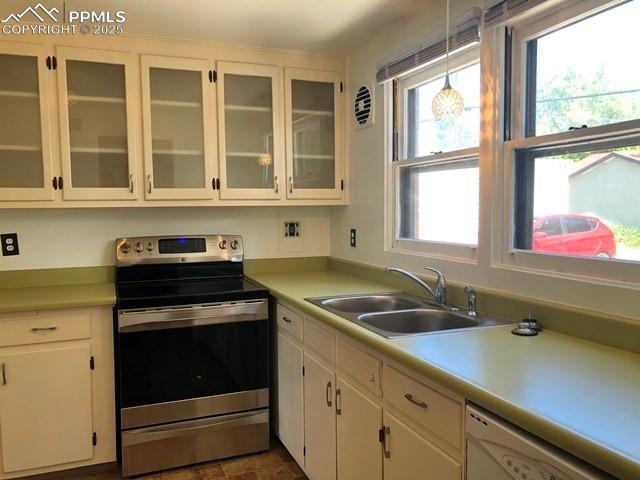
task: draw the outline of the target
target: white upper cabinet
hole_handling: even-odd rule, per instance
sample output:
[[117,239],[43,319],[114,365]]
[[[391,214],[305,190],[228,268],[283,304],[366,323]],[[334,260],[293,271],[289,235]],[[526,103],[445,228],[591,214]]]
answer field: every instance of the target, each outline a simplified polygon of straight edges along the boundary
[[136,106],[135,83],[135,55],[127,53],[64,47],[57,47],[57,51],[62,179],[57,181],[65,200],[124,200],[137,198],[136,157],[136,140],[139,136],[139,110]]
[[46,57],[44,47],[40,46],[9,43],[0,43],[0,131],[0,200],[16,201],[25,200],[53,200],[54,196],[52,180],[53,176],[49,125]]
[[283,104],[281,99],[282,83],[281,71],[279,67],[225,62],[217,62],[217,76],[220,174],[220,198],[225,199],[276,199],[283,198],[284,186],[284,133],[282,115]]
[[287,198],[296,199],[342,199],[343,179],[343,104],[339,73],[301,69],[285,68],[285,114],[287,169]]
[[211,113],[212,98],[209,77],[209,63],[205,60],[142,55],[141,61],[144,139],[145,199],[157,200],[210,199],[214,197],[213,148],[216,136]]

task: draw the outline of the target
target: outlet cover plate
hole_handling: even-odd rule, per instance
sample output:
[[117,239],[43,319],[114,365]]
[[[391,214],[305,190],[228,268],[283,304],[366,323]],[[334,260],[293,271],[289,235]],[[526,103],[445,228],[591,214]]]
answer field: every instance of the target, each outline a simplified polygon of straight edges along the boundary
[[19,255],[18,237],[17,233],[9,233],[7,234],[1,234],[0,239],[2,254],[4,256],[10,256]]

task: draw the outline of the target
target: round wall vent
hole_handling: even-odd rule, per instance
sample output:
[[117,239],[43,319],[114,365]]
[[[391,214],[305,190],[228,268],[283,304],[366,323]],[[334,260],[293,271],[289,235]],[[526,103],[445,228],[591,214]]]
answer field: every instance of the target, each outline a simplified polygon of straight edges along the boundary
[[353,109],[355,124],[356,128],[362,128],[367,127],[373,124],[374,106],[372,88],[368,85],[363,85],[358,88],[355,95]]

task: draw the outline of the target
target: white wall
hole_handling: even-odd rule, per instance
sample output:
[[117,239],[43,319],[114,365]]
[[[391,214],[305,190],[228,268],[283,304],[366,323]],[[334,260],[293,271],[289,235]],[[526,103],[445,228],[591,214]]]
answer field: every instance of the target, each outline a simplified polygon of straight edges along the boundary
[[[430,258],[385,251],[384,242],[385,181],[384,162],[385,135],[384,120],[384,88],[377,85],[375,93],[376,118],[373,126],[360,130],[354,129],[351,118],[347,124],[350,131],[350,188],[351,206],[331,209],[331,252],[333,256],[379,265],[395,265],[419,273],[426,264],[441,268],[450,280],[477,286],[629,316],[639,320],[640,289],[612,285],[602,286],[597,283],[546,275],[537,275],[529,272],[508,270],[491,264],[491,207],[494,176],[491,170],[492,159],[485,155],[481,160],[481,201],[480,240],[477,265],[440,258]],[[375,84],[376,67],[385,59],[392,58],[419,45],[435,33],[444,29],[444,0],[434,7],[431,1],[421,17],[402,20],[386,27],[349,56],[349,87],[352,94],[363,83]],[[479,0],[452,1],[453,18],[480,4]],[[357,228],[358,247],[349,247],[349,228]]]
[[[42,209],[0,210],[0,233],[18,232],[19,238],[20,256],[0,257],[0,270],[31,269],[107,265],[114,265],[114,241],[116,237],[148,235],[203,234],[239,234],[243,236],[246,258],[263,258],[301,256],[325,256],[329,254],[329,209],[325,207],[192,207],[188,208],[60,209]],[[288,220],[301,221],[301,237],[297,239],[286,239],[283,234],[283,222]]]

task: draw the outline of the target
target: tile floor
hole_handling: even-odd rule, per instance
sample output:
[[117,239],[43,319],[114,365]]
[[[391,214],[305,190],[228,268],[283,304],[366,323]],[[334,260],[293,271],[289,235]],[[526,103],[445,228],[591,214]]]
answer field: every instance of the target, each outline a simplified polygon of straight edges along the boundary
[[[138,479],[149,480],[290,480],[307,479],[304,473],[284,447],[276,440],[272,440],[272,447],[269,451],[259,454],[236,457],[219,461],[201,464],[186,468],[181,468],[140,477]],[[72,476],[68,480],[121,480],[120,472],[105,472],[98,474]]]

